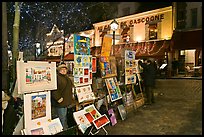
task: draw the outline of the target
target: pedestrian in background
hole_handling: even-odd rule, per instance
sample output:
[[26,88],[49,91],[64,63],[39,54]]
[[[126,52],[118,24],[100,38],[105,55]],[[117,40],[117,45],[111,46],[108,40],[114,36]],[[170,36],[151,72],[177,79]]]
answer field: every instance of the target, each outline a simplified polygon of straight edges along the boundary
[[146,105],[147,104],[151,104],[155,102],[154,97],[153,89],[155,86],[155,82],[156,72],[155,68],[152,63],[151,60],[145,60],[143,64],[142,61],[138,61],[138,64],[143,68],[144,80],[144,86],[147,99]]
[[178,74],[178,70],[179,62],[174,58],[172,62],[172,68],[173,72],[172,70],[173,73],[172,74],[173,76],[177,76]]
[[68,73],[68,69],[66,65],[67,64],[61,63],[57,68],[57,88],[58,89],[51,91],[51,99],[52,113],[52,117],[54,118],[59,117],[60,120],[62,124],[63,128],[63,130],[67,130],[68,128],[67,114],[68,108],[71,108],[74,101],[72,93],[72,89],[73,85],[71,80],[68,76],[67,71]]

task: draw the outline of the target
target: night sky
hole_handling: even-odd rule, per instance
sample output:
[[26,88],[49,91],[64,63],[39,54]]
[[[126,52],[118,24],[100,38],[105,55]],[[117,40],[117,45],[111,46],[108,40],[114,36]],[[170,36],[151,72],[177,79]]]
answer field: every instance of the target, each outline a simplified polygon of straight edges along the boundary
[[[65,31],[65,35],[71,33],[79,32],[85,30],[93,29],[93,23],[99,22],[115,18],[112,13],[116,12],[117,8],[116,6],[118,2],[20,2],[20,25],[19,50],[21,50],[32,45],[43,38],[46,34],[50,32],[55,23],[59,29]],[[8,37],[9,43],[12,49],[12,36],[14,16],[15,4],[14,2],[7,2],[7,6],[8,30]],[[138,12],[141,12],[172,5],[170,2],[142,2]]]

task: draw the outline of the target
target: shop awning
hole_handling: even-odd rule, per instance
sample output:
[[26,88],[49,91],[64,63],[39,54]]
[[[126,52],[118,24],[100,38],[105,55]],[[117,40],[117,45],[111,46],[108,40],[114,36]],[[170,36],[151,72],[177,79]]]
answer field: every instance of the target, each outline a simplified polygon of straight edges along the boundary
[[147,57],[151,57],[158,58],[156,57],[163,58],[165,57],[165,52],[169,52],[170,40],[160,40],[158,41],[141,42],[136,43],[120,44],[114,46],[114,50],[115,50],[114,52],[116,56],[121,56],[122,50],[123,49],[127,49],[132,50],[136,52],[136,58]]
[[[47,57],[46,61],[56,62],[60,62],[61,60],[61,56],[49,56],[51,57]],[[66,54],[64,57],[64,61],[73,61],[74,59],[74,54],[72,53],[68,53],[70,54]]]
[[171,49],[183,50],[192,49],[202,49],[202,28],[201,30],[185,31],[174,31],[173,36],[172,34],[171,45]]

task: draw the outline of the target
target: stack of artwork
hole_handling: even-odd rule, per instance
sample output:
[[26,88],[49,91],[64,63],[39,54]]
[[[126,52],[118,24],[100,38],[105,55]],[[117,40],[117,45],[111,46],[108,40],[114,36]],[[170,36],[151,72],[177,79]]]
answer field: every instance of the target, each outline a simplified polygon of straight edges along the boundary
[[79,111],[73,113],[73,116],[79,128],[82,133],[86,133],[85,132],[89,126],[90,127],[92,124],[97,128],[95,129],[100,129],[102,127],[106,125],[110,122],[106,115],[101,115],[97,110],[93,104],[91,105],[90,105]]
[[[92,84],[92,55],[90,55],[90,38],[74,34],[74,68],[73,72],[74,78],[74,83],[79,103],[90,100],[94,100],[95,98],[94,94],[92,91],[90,84]],[[93,65],[96,65],[96,58],[94,58],[95,64]],[[94,68],[94,71],[96,71],[96,68]]]
[[74,78],[74,85],[77,86],[81,86],[89,84],[92,84],[92,55],[90,55],[90,38],[82,36],[75,34],[74,35],[74,68],[73,72]]

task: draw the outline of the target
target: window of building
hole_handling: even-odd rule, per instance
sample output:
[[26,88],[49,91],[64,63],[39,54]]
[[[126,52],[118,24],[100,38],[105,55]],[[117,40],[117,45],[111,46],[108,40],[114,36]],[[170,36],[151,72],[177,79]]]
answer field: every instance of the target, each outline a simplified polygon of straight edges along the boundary
[[156,39],[157,39],[157,30],[158,32],[157,28],[157,24],[149,24],[149,40]]
[[129,15],[130,13],[130,7],[125,7],[127,8],[123,8],[122,13],[123,11],[123,16]]
[[191,8],[191,26],[192,28],[196,28],[197,26],[197,8],[193,8],[192,10]]
[[182,29],[185,28],[185,11],[183,10],[178,10],[178,14],[176,15],[178,15],[177,20],[177,27],[178,29]]

